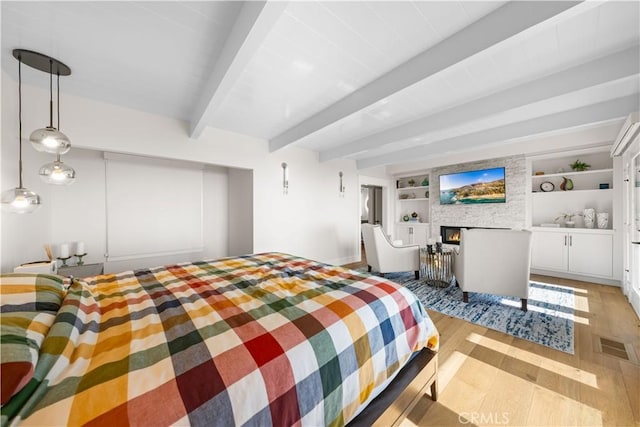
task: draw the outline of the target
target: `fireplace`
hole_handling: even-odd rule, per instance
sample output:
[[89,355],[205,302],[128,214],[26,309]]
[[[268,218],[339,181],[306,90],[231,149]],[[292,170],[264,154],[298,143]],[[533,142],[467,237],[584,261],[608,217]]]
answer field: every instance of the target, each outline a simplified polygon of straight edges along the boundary
[[442,242],[445,244],[449,244],[460,245],[460,237],[461,233],[460,232],[461,228],[467,228],[469,227],[453,226],[440,226],[440,234],[442,238]]
[[493,227],[480,227],[458,226],[440,226],[440,234],[442,238],[442,242],[445,244],[459,245],[461,237],[461,231],[459,231],[463,228],[467,229],[480,228],[488,229]]

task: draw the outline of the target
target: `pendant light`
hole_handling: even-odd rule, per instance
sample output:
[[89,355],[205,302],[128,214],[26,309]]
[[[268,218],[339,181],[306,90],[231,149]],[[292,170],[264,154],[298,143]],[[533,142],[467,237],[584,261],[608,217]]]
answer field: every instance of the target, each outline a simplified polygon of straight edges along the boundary
[[34,192],[23,187],[22,158],[22,103],[21,80],[21,68],[22,60],[20,55],[16,56],[14,50],[14,55],[18,59],[19,65],[18,79],[19,81],[19,161],[18,165],[19,173],[19,186],[3,192],[0,197],[0,201],[3,211],[11,213],[30,213],[36,210],[40,205],[40,197]]
[[[55,161],[44,165],[40,168],[39,173],[40,177],[45,183],[57,185],[69,185],[75,182],[75,170],[71,167],[63,163],[60,159],[60,153],[58,153]],[[60,103],[59,78],[59,73],[57,76],[57,128],[60,129],[60,111],[59,107]]]
[[69,166],[60,161],[60,154],[58,154],[56,161],[44,165],[40,168],[39,173],[40,177],[45,183],[57,185],[69,185],[75,182],[75,170]]
[[30,136],[30,141],[32,145],[37,151],[55,154],[65,154],[71,147],[70,141],[68,137],[53,126],[53,101],[52,80],[53,74],[66,76],[71,74],[70,68],[54,58],[35,52],[22,49],[15,49],[13,53],[16,57],[16,51],[23,56],[23,59],[26,64],[41,71],[49,73],[50,77],[50,101],[49,105],[50,113],[50,121],[49,126],[35,130]]

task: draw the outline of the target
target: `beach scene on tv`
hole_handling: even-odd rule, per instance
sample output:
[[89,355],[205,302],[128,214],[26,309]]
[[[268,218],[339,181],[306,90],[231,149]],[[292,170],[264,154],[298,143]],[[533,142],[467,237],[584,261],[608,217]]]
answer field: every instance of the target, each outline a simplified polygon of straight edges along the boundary
[[440,175],[440,203],[444,205],[449,204],[472,204],[495,203],[503,203],[506,201],[505,178],[505,168],[494,168],[489,169],[470,171],[452,174]]

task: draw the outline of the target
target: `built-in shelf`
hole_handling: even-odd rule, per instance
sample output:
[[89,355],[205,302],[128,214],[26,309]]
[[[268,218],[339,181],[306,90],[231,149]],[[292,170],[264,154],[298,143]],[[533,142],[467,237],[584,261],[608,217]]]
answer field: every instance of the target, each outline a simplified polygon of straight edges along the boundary
[[398,190],[412,190],[427,189],[429,188],[428,184],[427,186],[423,186],[405,187],[399,187]]
[[[540,197],[540,195],[544,195],[544,197],[552,195],[562,194],[566,195],[572,193],[577,193],[586,194],[589,192],[603,196],[612,193],[614,189],[608,188],[610,189],[590,189],[566,190],[568,191],[559,190],[549,191],[551,192],[536,191],[532,192],[534,197]],[[555,197],[554,195],[550,197]]]
[[579,175],[603,174],[610,174],[614,171],[611,167],[610,169],[598,169],[582,171],[574,171],[568,172],[554,173],[539,175],[533,175],[532,178],[537,179],[542,179],[552,177],[571,177]]
[[577,227],[573,228],[565,227],[551,227],[537,226],[533,226],[532,229],[534,231],[547,231],[563,233],[569,233],[567,232],[576,233],[585,233],[608,234],[613,234],[614,230],[610,228],[603,229],[595,228],[591,228]]
[[[582,216],[585,209],[594,209],[596,213],[609,213],[609,227],[615,227],[613,214],[614,198],[613,162],[608,150],[598,150],[546,155],[532,159],[531,168],[531,182],[530,194],[531,224],[553,223],[554,219],[570,212],[575,215],[576,227],[584,227],[584,220]],[[574,171],[570,169],[564,172],[553,172],[565,169],[577,160],[590,164],[591,169],[583,171]],[[551,183],[554,187],[553,191],[543,192],[540,187],[545,182]],[[560,190],[563,182],[573,189],[569,190]],[[561,228],[564,232],[580,229]],[[542,175],[534,175],[538,171],[546,172]]]
[[[430,214],[429,189],[429,172],[424,174],[401,177],[397,178],[396,183],[396,191],[395,195],[396,203],[396,215],[395,238],[403,241],[403,244],[413,244],[426,245],[430,230],[429,223]],[[402,218],[406,216],[411,217],[414,213],[420,222],[404,221]]]

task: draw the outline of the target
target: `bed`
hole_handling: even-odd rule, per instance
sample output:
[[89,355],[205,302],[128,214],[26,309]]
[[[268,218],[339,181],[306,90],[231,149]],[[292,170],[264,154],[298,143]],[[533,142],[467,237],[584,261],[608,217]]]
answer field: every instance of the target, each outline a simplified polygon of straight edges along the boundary
[[340,426],[354,419],[389,383],[412,356],[423,349],[433,354],[438,348],[438,332],[417,298],[402,286],[382,278],[281,253],[266,253],[102,275],[72,282],[67,290],[58,276],[16,274],[2,276],[2,425],[260,425],[323,425]]

